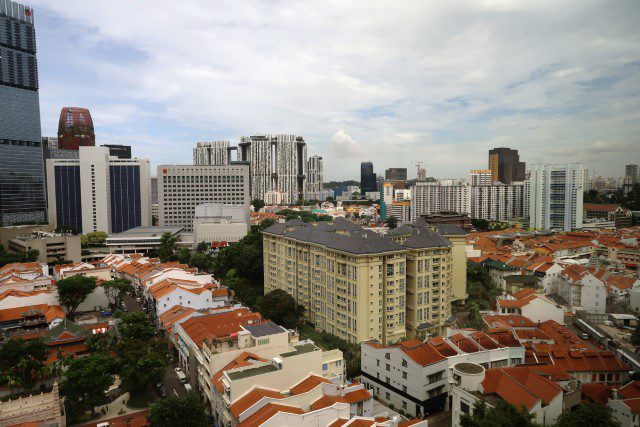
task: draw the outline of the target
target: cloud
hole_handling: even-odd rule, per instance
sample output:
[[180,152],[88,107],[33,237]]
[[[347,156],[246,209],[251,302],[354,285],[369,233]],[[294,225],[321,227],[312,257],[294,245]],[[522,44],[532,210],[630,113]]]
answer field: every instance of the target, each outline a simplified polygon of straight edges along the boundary
[[[390,167],[409,167],[420,159],[434,176],[465,176],[471,168],[486,167],[488,149],[497,144],[519,149],[522,159],[530,163],[544,161],[562,152],[566,161],[581,161],[605,175],[620,176],[627,161],[640,158],[640,35],[636,0],[607,1],[583,0],[523,2],[518,0],[450,1],[406,1],[401,7],[393,2],[331,2],[213,1],[157,2],[153,0],[93,2],[31,0],[35,10],[43,133],[54,134],[61,106],[87,106],[92,112],[98,140],[130,141],[136,154],[155,163],[191,161],[191,149],[196,140],[237,139],[251,133],[295,133],[305,137],[310,153],[323,154],[327,179],[357,178],[361,161],[372,160],[377,171]],[[599,140],[624,144],[625,150],[609,149]]]

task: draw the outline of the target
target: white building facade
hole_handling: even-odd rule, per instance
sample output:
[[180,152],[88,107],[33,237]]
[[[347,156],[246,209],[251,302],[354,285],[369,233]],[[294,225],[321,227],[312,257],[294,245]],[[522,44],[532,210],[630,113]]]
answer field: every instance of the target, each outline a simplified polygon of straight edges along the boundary
[[529,190],[528,207],[531,227],[535,229],[554,229],[567,231],[582,228],[583,216],[583,195],[584,187],[583,168],[582,164],[532,164],[529,182]]
[[209,165],[222,166],[230,164],[230,151],[231,149],[229,141],[214,141],[210,142],[197,142],[196,146],[193,150],[193,165]]

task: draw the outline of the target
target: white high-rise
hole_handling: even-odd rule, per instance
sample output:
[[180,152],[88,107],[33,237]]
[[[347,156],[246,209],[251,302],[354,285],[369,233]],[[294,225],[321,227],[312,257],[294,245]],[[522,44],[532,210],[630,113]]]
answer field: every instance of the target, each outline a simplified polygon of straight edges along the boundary
[[256,135],[242,138],[238,148],[238,160],[250,163],[250,180],[251,198],[264,199],[267,192],[275,191],[285,193],[283,203],[288,204],[295,203],[299,200],[304,198],[305,192],[308,165],[307,160],[307,148],[303,137],[289,134],[280,134],[278,135]]
[[183,227],[187,231],[193,231],[193,222],[196,206],[207,203],[216,203],[234,205],[243,205],[244,209],[248,212],[250,202],[249,195],[249,166],[245,164],[236,163],[226,166],[180,165],[161,165],[157,166],[159,226],[176,226]]
[[490,185],[494,182],[493,177],[492,170],[489,169],[485,170],[470,170],[470,179],[471,185]]
[[455,180],[442,180],[438,182],[418,182],[412,187],[411,202],[411,219],[412,221],[418,218],[423,214],[429,214],[439,212],[446,212],[471,213],[471,187],[468,183]]
[[214,141],[210,142],[197,142],[196,146],[193,150],[193,165],[214,165],[219,166],[228,165],[230,162],[230,150],[231,150],[229,141]]
[[524,183],[514,183],[507,185],[498,182],[490,185],[471,185],[471,218],[499,221],[507,221],[515,218],[519,218],[523,217],[524,198]]
[[95,231],[103,231],[109,234],[122,232],[134,227],[151,225],[151,183],[149,161],[145,159],[120,159],[110,156],[108,147],[83,146],[79,148],[78,159],[46,159],[47,187],[50,223],[57,227],[84,233]]
[[569,231],[573,229],[578,229],[582,227],[583,213],[583,193],[584,189],[583,164],[544,164],[532,165],[529,183],[529,197],[526,203],[529,209],[530,224],[533,229],[553,229]]
[[[323,158],[315,153],[314,155],[310,156],[308,160],[308,167],[307,173],[308,177],[307,182],[307,192],[314,194],[319,194],[323,189]],[[320,199],[317,196],[316,199]]]

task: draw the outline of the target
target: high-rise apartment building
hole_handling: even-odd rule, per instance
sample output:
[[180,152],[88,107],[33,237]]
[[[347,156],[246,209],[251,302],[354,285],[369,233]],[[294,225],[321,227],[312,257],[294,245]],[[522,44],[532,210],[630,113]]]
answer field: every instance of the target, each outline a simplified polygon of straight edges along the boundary
[[441,180],[437,182],[418,182],[412,187],[411,210],[411,219],[414,220],[425,214],[429,214],[439,212],[444,212],[471,213],[471,186],[465,182],[454,180]]
[[242,137],[238,149],[238,160],[250,163],[250,190],[251,198],[265,199],[265,193],[272,191],[281,192],[285,194],[284,204],[292,204],[304,198],[307,175],[307,148],[303,137],[289,134],[280,134],[278,135],[255,135],[247,137]]
[[93,123],[89,110],[85,108],[75,107],[63,107],[61,111],[58,128],[58,148],[63,149],[76,150],[82,146],[95,146],[95,135]]
[[239,162],[224,166],[172,165],[161,165],[157,166],[159,226],[179,226],[188,231],[193,231],[193,220],[196,206],[207,203],[215,203],[235,205],[243,205],[248,212],[250,203],[249,182],[250,168],[248,164]]
[[521,182],[525,180],[526,166],[524,162],[520,162],[519,157],[518,150],[514,150],[509,148],[502,147],[489,150],[489,164],[488,168],[492,171],[493,181],[501,182],[508,185],[515,181],[516,182]]
[[[307,184],[307,192],[314,195],[322,193],[323,187],[323,158],[315,153],[314,155],[310,156],[308,160],[307,177],[308,175]],[[319,200],[321,197],[312,197]]]
[[523,217],[524,196],[524,183],[514,183],[510,185],[506,185],[501,183],[497,183],[490,185],[471,185],[471,218],[482,219],[493,221],[507,221],[515,218],[519,218]]
[[489,169],[484,170],[480,169],[475,170],[470,170],[470,181],[471,185],[490,185],[494,183],[492,171]]
[[360,186],[361,194],[365,194],[369,192],[377,192],[377,178],[374,172],[373,163],[371,162],[361,162],[361,175]]
[[229,141],[213,141],[209,142],[197,142],[196,146],[193,150],[193,165],[212,165],[221,166],[228,165],[231,160],[231,153],[232,148]]
[[528,197],[525,203],[529,210],[530,222],[531,227],[535,229],[554,229],[568,231],[581,228],[583,220],[583,166],[579,164],[542,164],[540,165],[532,165],[530,179],[528,185],[530,189]]
[[47,221],[45,183],[40,120],[34,13],[31,8],[9,0],[0,0],[0,225],[6,226],[26,222],[42,222]]
[[331,333],[352,343],[373,339],[393,344],[407,335],[421,337],[428,333],[437,333],[443,329],[450,314],[450,299],[452,283],[452,263],[451,242],[425,223],[403,226],[383,236],[343,219],[337,218],[331,223],[323,223],[315,226],[296,220],[275,224],[263,231],[265,293],[279,288],[285,290],[306,308],[307,319],[319,329]]
[[629,164],[625,166],[625,176],[630,177],[632,185],[637,183],[638,181],[638,165],[636,164]]
[[147,159],[118,159],[110,156],[108,147],[81,147],[77,159],[46,159],[50,223],[60,228],[65,228],[84,233],[95,231],[103,231],[109,234],[122,232],[135,227],[151,225],[150,180],[150,165]]
[[385,171],[385,180],[390,181],[406,181],[407,179],[407,168],[390,168]]

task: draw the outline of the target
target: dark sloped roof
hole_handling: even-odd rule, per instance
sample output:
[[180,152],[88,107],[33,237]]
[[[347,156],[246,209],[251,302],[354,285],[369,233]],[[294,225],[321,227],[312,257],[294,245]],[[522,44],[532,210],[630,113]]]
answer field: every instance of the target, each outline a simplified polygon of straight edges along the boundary
[[448,236],[460,235],[462,236],[468,233],[462,228],[456,225],[450,224],[433,224],[437,231],[443,235]]
[[286,331],[282,326],[278,325],[271,321],[267,321],[261,323],[244,325],[244,328],[250,332],[254,336],[258,337],[276,334]]
[[416,230],[404,241],[403,246],[410,248],[416,249],[434,247],[439,247],[450,246],[452,245],[450,241],[438,233],[430,232],[425,231],[427,230]]

